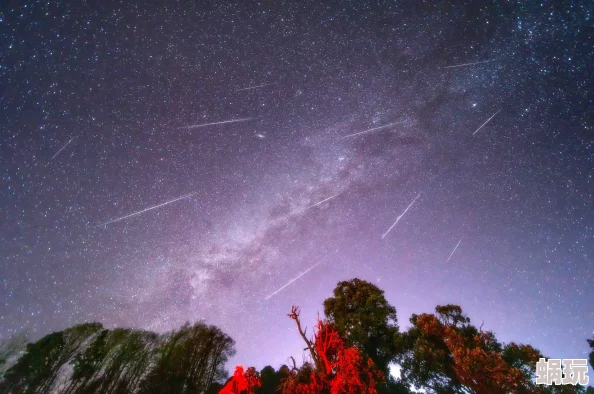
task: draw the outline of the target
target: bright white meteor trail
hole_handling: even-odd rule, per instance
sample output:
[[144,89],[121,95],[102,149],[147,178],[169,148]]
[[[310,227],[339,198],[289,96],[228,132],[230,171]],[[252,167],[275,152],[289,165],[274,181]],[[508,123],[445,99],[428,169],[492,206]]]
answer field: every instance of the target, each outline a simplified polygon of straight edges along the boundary
[[350,137],[378,130],[392,126],[396,125],[398,123],[393,123],[389,124],[373,128],[359,132],[347,135],[341,137],[341,139]]
[[393,225],[382,235],[381,239],[384,239],[387,235],[392,229],[406,213],[412,206],[416,200],[420,197],[420,194],[418,194],[415,198],[404,211],[401,215],[399,215]]
[[252,118],[242,118],[238,119],[235,119],[217,122],[208,123],[204,124],[200,124],[187,126],[179,127],[179,129],[189,129],[205,127],[209,126],[226,124],[230,123],[243,122],[248,121],[254,119]]
[[475,131],[472,135],[474,135],[483,127],[494,117],[502,110],[500,109],[494,114]]
[[460,67],[473,65],[487,63],[493,61],[491,60],[485,60],[487,61],[483,61],[468,63],[466,63],[455,65],[450,66],[442,67],[442,69],[455,68]]
[[293,279],[276,291],[265,298],[266,301],[278,293],[305,274],[321,263],[317,263]]
[[344,191],[329,197],[312,205],[311,205],[300,211],[297,213],[300,213],[310,209],[325,202],[335,198],[344,193]]
[[52,156],[50,160],[52,160],[57,156],[58,156],[60,152],[66,148],[74,139],[76,137],[72,137],[66,144],[59,149],[57,153]]
[[256,89],[263,87],[272,85],[276,85],[276,83],[268,83],[264,84],[242,88],[235,90],[235,92]]
[[136,216],[148,211],[159,208],[177,201],[188,198],[194,195],[196,193],[191,193],[163,203],[150,207],[140,211],[138,211],[128,215],[111,220],[101,224],[97,227],[107,226],[106,225],[126,219],[130,217]]
[[460,244],[462,239],[460,239],[460,240],[455,247],[446,261],[446,262],[450,262],[449,261],[457,249]]

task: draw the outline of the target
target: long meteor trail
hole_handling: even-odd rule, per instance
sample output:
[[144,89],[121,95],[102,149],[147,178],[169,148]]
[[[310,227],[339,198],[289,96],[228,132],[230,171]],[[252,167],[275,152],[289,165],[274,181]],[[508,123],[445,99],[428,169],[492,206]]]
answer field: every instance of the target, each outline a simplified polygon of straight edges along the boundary
[[126,219],[131,217],[136,216],[148,211],[153,210],[172,203],[180,200],[188,198],[194,195],[196,193],[192,193],[174,199],[139,211],[133,213],[128,215],[113,219],[104,223],[100,224],[98,227],[106,226],[106,225]]
[[450,66],[442,67],[442,69],[455,68],[460,67],[473,65],[487,63],[492,61],[494,60],[485,60],[487,61],[482,61],[476,62],[466,63],[455,65]]
[[303,212],[308,210],[325,202],[335,198],[344,193],[344,191],[329,197],[316,203],[309,206],[298,212],[299,213]]
[[483,127],[494,117],[502,110],[500,109],[494,114],[475,131],[472,135],[474,135]]
[[57,156],[73,141],[75,137],[72,137],[66,144],[59,149],[57,153],[52,156],[50,160],[52,160]]
[[412,206],[416,200],[420,197],[420,194],[418,194],[415,198],[404,211],[401,215],[399,215],[393,225],[382,235],[381,239],[384,239],[387,235],[392,229],[400,220]]
[[248,87],[244,88],[236,89],[235,92],[242,91],[250,90],[255,89],[261,88],[266,86],[275,85],[277,84],[275,83],[267,83],[265,84],[264,84],[253,86]]
[[252,118],[241,118],[239,119],[235,119],[217,122],[207,123],[203,124],[191,125],[187,126],[179,127],[179,129],[189,129],[205,127],[209,126],[226,124],[230,123],[243,122],[248,121],[254,119]]
[[460,239],[460,240],[455,247],[446,261],[447,262],[449,262],[451,258],[457,249],[460,244],[462,239]]
[[274,292],[265,298],[266,301],[278,293],[305,274],[321,263],[317,263],[290,281],[279,289]]
[[392,126],[396,125],[398,123],[392,123],[385,125],[369,129],[359,132],[343,136],[340,138],[342,139],[370,132],[382,129]]

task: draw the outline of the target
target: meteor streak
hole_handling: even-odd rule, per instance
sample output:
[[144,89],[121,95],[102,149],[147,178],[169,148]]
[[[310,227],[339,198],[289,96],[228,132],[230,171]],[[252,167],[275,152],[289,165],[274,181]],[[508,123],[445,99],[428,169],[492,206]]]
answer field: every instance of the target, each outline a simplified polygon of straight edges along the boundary
[[446,262],[450,262],[449,261],[457,249],[460,244],[462,239],[460,239],[460,240],[455,247],[446,261]]
[[398,123],[391,123],[389,124],[373,128],[359,132],[343,136],[343,137],[340,138],[342,139],[370,132],[385,128],[396,125]]
[[66,148],[74,139],[76,137],[72,137],[66,144],[59,149],[57,153],[52,156],[50,160],[52,160],[57,156],[58,156],[60,152]]
[[257,89],[263,87],[272,85],[276,85],[276,83],[267,83],[265,84],[264,84],[242,88],[235,90],[235,92],[248,90]]
[[225,124],[239,122],[243,122],[248,121],[254,119],[252,118],[242,118],[238,119],[235,119],[217,122],[202,124],[193,125],[180,127],[177,129],[189,129],[205,127],[209,126]]
[[195,194],[196,193],[191,193],[163,203],[138,211],[131,214],[108,221],[99,225],[98,227],[105,226],[109,224],[123,220],[131,217],[136,216],[148,211],[159,208],[177,201],[188,198]]
[[472,135],[474,135],[483,127],[496,115],[501,111],[501,109],[499,110],[488,119],[487,120],[487,121],[482,124]]
[[327,198],[312,205],[311,205],[300,211],[298,212],[300,213],[310,209],[325,202],[335,198],[344,193],[344,191],[337,194]]
[[483,61],[468,63],[466,63],[455,65],[443,67],[441,68],[444,69],[453,68],[467,66],[486,63],[493,61],[491,60],[485,60],[487,61]]
[[278,293],[305,274],[315,267],[321,263],[317,263],[290,281],[279,289],[274,292],[265,298],[266,301]]
[[404,211],[401,215],[399,215],[393,225],[382,235],[381,239],[384,239],[387,235],[392,229],[406,213],[412,206],[416,200],[420,197],[420,194],[418,194],[415,198]]

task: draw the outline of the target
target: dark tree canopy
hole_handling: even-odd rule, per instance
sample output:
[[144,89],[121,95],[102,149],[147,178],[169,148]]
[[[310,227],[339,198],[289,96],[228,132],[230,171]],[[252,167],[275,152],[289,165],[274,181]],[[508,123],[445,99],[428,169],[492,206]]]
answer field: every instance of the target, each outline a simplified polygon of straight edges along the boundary
[[4,373],[11,363],[11,361],[15,361],[19,353],[25,349],[27,342],[27,335],[25,331],[19,331],[12,335],[8,338],[4,340],[0,340],[0,379],[4,374]]
[[383,291],[371,283],[356,278],[349,281],[339,282],[333,293],[334,296],[324,300],[324,312],[329,322],[331,322],[339,333],[345,340],[347,344],[355,346],[362,350],[364,354],[371,358],[378,368],[387,373],[389,363],[394,359],[396,350],[394,346],[394,339],[398,332],[396,309],[385,299]]
[[255,393],[258,394],[275,394],[280,386],[281,382],[282,376],[280,371],[277,372],[273,367],[268,365],[263,368],[260,372],[261,387],[256,388]]
[[[593,387],[565,385],[546,386],[535,384],[535,367],[538,360],[544,357],[538,349],[526,344],[499,342],[494,333],[475,326],[458,305],[438,305],[433,313],[412,315],[410,328],[403,332],[398,331],[395,308],[388,303],[382,290],[368,282],[355,279],[338,283],[333,296],[323,302],[327,320],[319,320],[310,334],[301,324],[298,307],[293,307],[290,314],[304,343],[305,361],[299,366],[292,356],[290,367],[283,365],[277,370],[268,365],[259,372],[253,367],[237,367],[229,380],[225,365],[235,353],[234,340],[216,327],[201,323],[185,324],[178,329],[163,334],[124,328],[107,329],[98,323],[85,323],[49,334],[23,348],[25,341],[22,335],[0,342],[0,394],[148,394],[167,393],[192,394],[197,393],[218,394],[403,394],[412,393],[411,386],[430,394],[496,394],[503,393],[526,394],[594,394]],[[402,376],[397,380],[388,374],[389,362],[399,363]],[[594,368],[594,338],[586,340],[590,348],[589,362]]]
[[216,327],[197,323],[192,326],[186,324],[180,329],[168,335],[159,350],[159,354],[154,366],[143,383],[142,393],[160,393],[169,392],[182,393],[205,392],[212,382],[222,379],[225,374],[224,365],[235,352],[233,339]]
[[124,329],[107,330],[97,323],[74,326],[66,330],[50,334],[27,346],[26,351],[6,373],[0,384],[0,392],[10,394],[48,393],[75,394],[107,393],[114,394],[147,393],[193,393],[204,392],[216,381],[226,379],[225,363],[234,352],[234,341],[216,327],[197,323],[191,327],[188,323],[178,330],[162,335],[147,331]]
[[536,349],[529,345],[510,343],[502,345],[491,331],[484,332],[470,323],[470,319],[462,313],[462,309],[457,305],[436,306],[436,314],[413,315],[411,319],[412,327],[399,337],[399,345],[402,350],[398,357],[404,384],[424,389],[429,393],[506,393],[511,392],[520,394],[535,393],[586,393],[586,388],[578,386],[536,386],[534,374],[536,363],[543,355]]
[[25,353],[6,373],[0,387],[7,393],[50,393],[63,366],[70,362],[75,356],[87,339],[103,327],[97,323],[86,323],[69,328],[65,330],[47,335],[35,343],[27,345]]

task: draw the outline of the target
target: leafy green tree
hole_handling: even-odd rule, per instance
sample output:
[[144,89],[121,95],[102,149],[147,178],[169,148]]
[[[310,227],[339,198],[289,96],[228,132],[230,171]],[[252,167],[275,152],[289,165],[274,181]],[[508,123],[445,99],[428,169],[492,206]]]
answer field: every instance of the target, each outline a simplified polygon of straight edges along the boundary
[[265,366],[260,372],[260,376],[261,386],[255,389],[255,394],[273,394],[277,393],[280,387],[281,381],[281,377],[280,373],[276,371],[273,367],[269,366]]
[[384,292],[376,286],[371,283],[356,278],[349,281],[339,282],[333,293],[333,297],[324,300],[324,311],[328,321],[332,323],[347,345],[357,347],[373,360],[374,364],[387,376],[389,363],[395,358],[396,351],[394,339],[398,332],[396,309],[388,303],[384,296]]
[[141,385],[141,393],[186,393],[203,392],[209,388],[214,381],[219,381],[225,377],[226,373],[224,366],[227,361],[235,352],[233,340],[216,327],[198,323],[191,326],[187,322],[181,329],[168,334],[158,352],[158,357],[154,366]]

